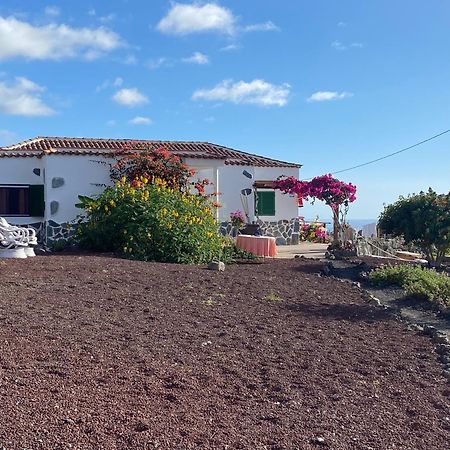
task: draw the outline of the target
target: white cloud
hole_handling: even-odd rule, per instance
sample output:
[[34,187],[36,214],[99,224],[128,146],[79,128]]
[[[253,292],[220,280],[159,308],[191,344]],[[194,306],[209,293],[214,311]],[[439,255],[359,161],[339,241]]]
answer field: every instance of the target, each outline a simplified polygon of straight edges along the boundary
[[267,22],[256,24],[248,25],[244,27],[244,31],[248,32],[261,31],[280,31],[280,28],[277,26],[271,21],[267,21]]
[[130,124],[135,125],[151,125],[153,122],[150,118],[141,116],[137,116],[135,117],[129,121]]
[[48,116],[54,114],[54,112],[50,107],[45,104],[41,98],[41,94],[45,89],[27,78],[21,77],[16,77],[15,82],[11,84],[0,82],[0,113],[9,115],[32,116]]
[[364,46],[364,44],[358,42],[354,42],[348,45],[344,44],[341,42],[337,40],[331,43],[331,46],[337,50],[342,51],[348,50],[350,48],[363,48]]
[[50,16],[55,17],[60,15],[60,9],[56,6],[46,6],[44,12],[47,16]]
[[341,42],[336,40],[332,42],[331,46],[337,50],[338,50],[342,51],[347,49],[347,47]]
[[222,101],[226,101],[238,104],[253,104],[263,106],[283,106],[287,104],[290,91],[290,86],[287,84],[275,85],[259,79],[256,79],[250,82],[225,80],[210,89],[200,89],[195,91],[192,96],[192,99],[197,100]]
[[184,58],[181,60],[186,63],[190,63],[202,65],[209,64],[209,57],[206,55],[199,52],[194,52],[190,57]]
[[187,4],[173,3],[167,15],[161,19],[156,28],[162,32],[168,34],[183,35],[192,33],[213,31],[231,35],[234,31],[236,19],[232,12],[226,8],[214,3],[210,3],[200,4],[201,3]]
[[184,58],[178,60],[173,58],[162,57],[151,59],[147,61],[146,65],[150,70],[154,70],[162,68],[174,67],[176,65],[180,62],[203,65],[209,64],[209,56],[205,55],[200,52],[194,52],[191,56]]
[[324,91],[318,91],[314,93],[306,100],[309,102],[319,102],[328,101],[339,100],[353,96],[353,94],[348,92]]
[[232,51],[237,50],[241,47],[237,44],[234,43],[230,44],[221,48],[220,51]]
[[143,94],[136,88],[123,88],[115,93],[112,98],[115,102],[121,105],[129,107],[134,107],[142,105],[148,103],[148,98]]
[[112,81],[108,79],[104,81],[99,85],[96,88],[96,92],[98,92],[102,91],[111,87],[119,87],[123,85],[123,80],[121,77],[117,77]]
[[116,16],[114,13],[110,13],[110,14],[103,16],[102,15],[99,19],[100,22],[104,23],[113,22],[111,21],[115,20]]
[[110,127],[114,127],[116,124],[117,123],[116,120],[112,119],[110,121],[109,119],[106,123],[106,125]]
[[123,43],[119,35],[112,31],[102,27],[96,28],[75,28],[62,24],[51,24],[43,26],[35,26],[27,22],[11,17],[5,18],[0,16],[0,60],[4,60],[19,57],[41,60],[50,59],[56,60],[81,56],[87,59],[95,59],[122,46]]
[[157,69],[163,67],[169,67],[173,65],[172,61],[165,57],[160,57],[158,58],[149,60],[147,63],[147,67],[152,70]]
[[87,14],[90,16],[96,16],[96,10],[92,8],[90,9],[89,9]]
[[341,21],[337,23],[338,27],[346,27],[347,25],[347,23],[342,21]]
[[214,2],[201,2],[197,1],[191,4],[184,4],[173,2],[169,11],[160,21],[156,27],[161,33],[176,35],[184,35],[193,33],[208,32],[218,32],[224,34],[232,35],[237,32],[280,31],[280,28],[271,21],[243,26],[238,26],[238,17],[234,15],[231,10]]
[[124,58],[120,61],[124,64],[129,65],[133,65],[137,64],[138,61],[135,55],[131,54],[129,54]]

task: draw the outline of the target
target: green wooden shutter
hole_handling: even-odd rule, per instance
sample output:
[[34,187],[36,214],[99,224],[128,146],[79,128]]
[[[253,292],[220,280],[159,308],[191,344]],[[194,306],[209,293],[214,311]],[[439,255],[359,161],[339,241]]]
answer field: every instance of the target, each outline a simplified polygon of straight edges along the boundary
[[29,185],[29,215],[35,217],[43,217],[45,209],[44,194],[44,185]]
[[257,194],[257,209],[256,214],[260,216],[275,216],[275,191],[258,191]]

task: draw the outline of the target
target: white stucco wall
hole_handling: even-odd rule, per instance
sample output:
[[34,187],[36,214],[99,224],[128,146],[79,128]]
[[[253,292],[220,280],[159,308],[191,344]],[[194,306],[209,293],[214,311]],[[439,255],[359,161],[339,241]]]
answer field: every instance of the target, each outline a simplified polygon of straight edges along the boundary
[[[299,177],[299,170],[295,168],[255,167],[227,165],[220,169],[220,190],[221,194],[220,198],[223,205],[219,212],[221,221],[227,221],[231,212],[237,210],[243,210],[240,194],[241,189],[252,188],[254,182],[264,180],[264,181],[275,180],[282,175]],[[298,216],[297,198],[284,195],[279,191],[275,191],[275,216],[260,216],[260,219],[266,221],[274,221],[284,219],[290,219]],[[247,196],[250,221],[257,220],[254,211],[254,195]],[[253,179],[246,178],[243,174],[244,169],[253,175]]]
[[[45,208],[46,220],[52,220],[58,223],[63,223],[72,221],[78,215],[83,212],[74,205],[79,202],[78,195],[95,196],[101,193],[105,187],[97,184],[102,184],[107,185],[111,184],[109,174],[110,166],[107,164],[101,164],[97,162],[113,163],[113,159],[99,156],[87,155],[47,155],[45,158],[45,176],[46,180],[45,193],[46,204]],[[64,179],[64,184],[60,187],[52,188],[52,179],[56,177]],[[60,202],[56,214],[51,214],[50,207],[52,201]]]
[[[219,221],[228,221],[230,213],[237,210],[243,211],[242,201],[241,203],[240,193],[242,189],[251,188],[254,180],[246,178],[242,173],[245,170],[253,175],[254,171],[254,167],[224,165],[220,171],[219,189],[220,195],[220,202],[223,206],[219,210]],[[247,196],[248,202],[248,208],[250,221],[254,221],[254,200],[253,195]]]
[[[184,161],[190,168],[195,170],[195,175],[191,178],[191,182],[196,182],[197,180],[201,180],[208,179],[212,184],[206,187],[204,191],[208,194],[211,194],[217,191],[214,184],[215,180],[215,173],[217,168],[219,172],[219,185],[221,184],[220,175],[224,165],[222,160],[212,160],[192,158],[189,158]],[[196,193],[197,191],[193,188],[192,192]]]
[[[291,219],[298,216],[298,200],[296,196],[292,196],[285,194],[278,190],[275,190],[275,216],[260,216],[259,218],[264,221],[275,221],[283,219]],[[297,178],[299,177],[299,169],[295,168],[278,168],[256,167],[255,166],[254,171],[255,180],[275,180],[281,176],[293,176]],[[265,189],[258,189],[262,191]]]
[[[100,164],[95,161],[112,163],[113,159],[99,156],[85,155],[54,155],[50,154],[40,158],[0,158],[0,184],[45,184],[45,220],[52,220],[58,223],[71,222],[81,211],[74,206],[78,201],[78,195],[96,196],[102,192],[104,188],[101,184],[107,185],[111,183],[109,176],[109,164]],[[217,160],[205,160],[193,159],[185,161],[189,166],[198,169],[195,178],[207,178],[214,182],[214,167],[219,167],[219,190],[221,194],[219,199],[223,206],[219,211],[219,221],[228,221],[230,212],[243,209],[240,196],[241,189],[251,188],[255,180],[274,180],[282,175],[299,177],[299,170],[295,168],[266,168],[242,166],[223,165],[223,161]],[[263,220],[272,221],[283,219],[290,219],[298,216],[297,199],[276,191],[275,204],[276,216],[259,217]],[[12,223],[28,223],[41,221],[42,218],[21,217],[23,218],[7,218]],[[249,195],[248,200],[249,215],[251,221],[256,219],[254,212],[254,195]],[[64,179],[64,184],[57,188],[52,188],[52,179],[56,177]],[[52,201],[57,201],[59,205],[58,210],[55,214],[51,214],[50,206]],[[244,170],[252,174],[254,179],[247,179],[243,174]],[[34,168],[41,168],[41,176],[36,176],[33,172]],[[216,186],[208,188],[210,193],[216,191]]]
[[[19,157],[4,157],[0,159],[0,185],[31,185],[44,184],[43,160],[41,158],[33,157],[17,158]],[[9,223],[18,225],[23,224],[27,224],[42,221],[42,217],[15,217],[9,216],[5,218]],[[41,169],[41,173],[39,177],[32,172],[36,168]]]

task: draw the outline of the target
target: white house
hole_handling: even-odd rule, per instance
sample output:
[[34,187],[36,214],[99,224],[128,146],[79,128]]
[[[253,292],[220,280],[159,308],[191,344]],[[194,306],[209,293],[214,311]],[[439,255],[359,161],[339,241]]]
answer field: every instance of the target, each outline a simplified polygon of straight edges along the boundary
[[220,193],[219,200],[223,207],[218,210],[218,221],[228,222],[230,212],[243,209],[242,191],[247,189],[245,199],[248,205],[249,220],[259,222],[266,234],[276,235],[280,244],[291,242],[292,233],[298,231],[294,221],[298,215],[298,199],[272,189],[271,182],[281,176],[298,176],[301,165],[268,158],[205,142],[151,141],[136,140],[48,137],[39,137],[0,149],[0,216],[6,217],[10,223],[32,225],[40,230],[44,242],[65,238],[71,233],[68,224],[82,212],[75,207],[79,195],[96,196],[111,182],[109,175],[110,164],[115,162],[116,153],[127,145],[137,149],[148,146],[165,148],[182,159],[187,165],[197,170],[196,178],[208,178],[214,182],[213,190]]

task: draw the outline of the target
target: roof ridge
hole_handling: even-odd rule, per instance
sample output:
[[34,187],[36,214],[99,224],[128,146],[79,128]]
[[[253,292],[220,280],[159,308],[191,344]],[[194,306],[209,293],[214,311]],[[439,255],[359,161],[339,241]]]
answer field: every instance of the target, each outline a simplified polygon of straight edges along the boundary
[[20,147],[24,145],[32,144],[32,143],[40,141],[44,139],[43,137],[39,136],[32,138],[21,141],[16,144],[13,144],[8,146],[0,147],[3,151],[3,149],[9,150],[7,149],[12,149]]
[[90,137],[79,137],[57,136],[36,136],[36,137],[19,141],[18,143],[5,146],[0,146],[0,151],[4,151],[16,149],[28,145],[44,141],[95,141],[124,142],[129,142],[170,143],[200,144],[219,145],[210,143],[206,141],[171,140],[151,139],[116,138]]
[[1,156],[23,156],[32,152],[41,152],[41,156],[48,153],[69,154],[94,154],[98,152],[105,154],[119,149],[122,143],[135,143],[167,146],[168,150],[183,157],[210,159],[225,159],[225,164],[270,167],[301,167],[300,164],[289,162],[239,150],[226,146],[205,141],[135,139],[125,138],[102,138],[55,136],[38,136],[6,147],[0,147]]
[[19,145],[33,141],[42,140],[73,140],[108,141],[129,141],[152,142],[168,142],[191,143],[200,143],[213,145],[217,145],[219,144],[214,144],[207,141],[191,140],[178,140],[156,139],[151,139],[129,138],[116,138],[94,137],[84,137],[54,136],[37,136],[37,137],[22,141],[14,145]]
[[[226,146],[220,144],[216,144],[208,142],[206,142],[206,144],[213,145],[231,151],[236,152],[253,157],[264,158],[262,159],[270,160],[276,162],[283,163],[287,163],[286,161],[281,160],[265,156],[259,155],[252,153],[236,149]],[[288,163],[290,164],[296,164],[300,166],[302,166],[301,164],[293,163]]]

